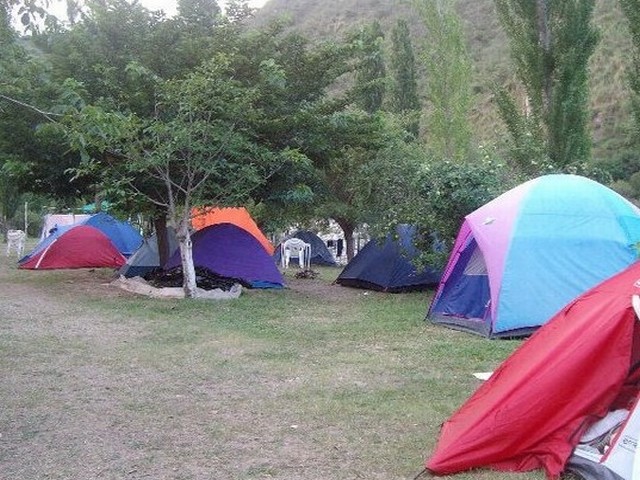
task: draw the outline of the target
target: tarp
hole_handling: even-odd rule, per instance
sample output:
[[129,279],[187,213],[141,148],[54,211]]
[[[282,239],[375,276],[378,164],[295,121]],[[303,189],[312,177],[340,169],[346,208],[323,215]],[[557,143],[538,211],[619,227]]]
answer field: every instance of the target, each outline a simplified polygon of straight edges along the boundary
[[52,234],[39,243],[33,250],[18,262],[21,269],[64,269],[87,268],[119,268],[126,262],[125,258],[106,234],[92,226],[80,224],[61,226]]
[[397,240],[392,235],[388,235],[383,243],[373,240],[369,241],[345,267],[336,280],[339,285],[391,292],[403,292],[416,290],[425,290],[438,284],[442,271],[427,267],[419,271],[411,261],[419,254],[412,241],[416,229],[408,225],[400,225],[397,230]]
[[543,468],[550,479],[558,478],[580,437],[594,421],[605,416],[610,411],[632,403],[638,392],[637,377],[633,382],[629,372],[640,362],[640,325],[632,307],[632,296],[640,293],[640,263],[634,263],[624,271],[598,285],[567,305],[517,349],[442,426],[438,443],[425,465],[433,474],[444,475],[482,467],[506,471],[524,471]]
[[[283,278],[271,256],[267,254],[260,242],[252,235],[245,230],[228,222],[209,226],[195,232],[191,237],[192,243],[194,266],[208,269],[221,276],[242,281],[245,286],[250,286],[254,288],[282,288],[284,284]],[[181,265],[180,251],[176,251],[167,262],[165,269],[170,269]]]
[[[315,265],[332,266],[336,266],[336,261],[333,255],[319,236],[312,231],[304,230],[299,230],[288,238],[299,238],[311,246],[311,254],[310,263]],[[281,264],[282,249],[280,244],[275,250],[274,259],[277,264]]]
[[192,225],[194,229],[199,230],[209,226],[224,223],[230,223],[242,228],[251,234],[258,240],[269,255],[273,255],[274,251],[274,247],[258,226],[245,207],[227,207],[223,208],[203,207],[192,209]]
[[640,210],[614,191],[592,180],[580,176],[559,174],[543,176],[527,182],[505,193],[465,217],[438,288],[429,309],[428,317],[438,323],[493,337],[529,334],[575,297],[634,262],[639,257],[636,245],[640,240]]
[[[97,208],[95,203],[91,203],[82,207],[82,212],[91,214],[96,213]],[[100,211],[105,212],[109,211],[111,207],[111,203],[103,200],[100,204]]]

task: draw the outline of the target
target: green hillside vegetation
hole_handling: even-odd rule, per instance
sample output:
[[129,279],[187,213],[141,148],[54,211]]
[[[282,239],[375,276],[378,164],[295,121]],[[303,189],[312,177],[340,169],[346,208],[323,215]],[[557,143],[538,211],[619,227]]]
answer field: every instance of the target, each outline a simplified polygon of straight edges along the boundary
[[[514,34],[509,41],[498,15],[499,0],[461,0],[454,2],[351,0],[320,2],[313,0],[272,0],[252,14],[245,0],[236,0],[224,13],[216,0],[183,0],[178,15],[170,18],[125,0],[89,2],[83,15],[63,26],[50,21],[42,31],[21,38],[9,20],[0,25],[5,54],[0,59],[1,125],[13,134],[0,138],[2,224],[23,224],[18,206],[28,201],[35,210],[45,205],[71,209],[105,198],[125,217],[136,211],[152,221],[181,225],[181,238],[187,238],[189,207],[196,205],[248,205],[256,218],[274,234],[294,223],[333,219],[343,230],[349,259],[353,255],[352,232],[366,223],[374,234],[387,234],[397,223],[412,223],[452,241],[463,217],[499,194],[531,177],[554,172],[579,173],[607,184],[631,199],[640,199],[640,159],[636,131],[627,72],[634,67],[631,41],[621,0],[558,4],[542,24],[552,40],[535,46],[537,20],[531,13],[516,21],[525,26],[520,35],[531,58],[520,58],[523,68],[517,73],[510,55]],[[503,21],[509,23],[510,13],[502,8]]]
[[[606,0],[597,0],[594,22],[600,31],[601,40],[591,60],[591,93],[592,127],[595,159],[608,161],[628,154],[629,132],[632,120],[629,108],[629,91],[624,73],[629,61],[630,42],[625,20],[617,2]],[[458,0],[456,6],[466,33],[470,53],[474,66],[473,91],[475,95],[472,116],[472,125],[478,143],[500,143],[505,134],[505,128],[499,117],[492,90],[494,84],[506,86],[517,92],[518,86],[514,76],[506,36],[500,25],[493,0]],[[397,18],[405,18],[410,22],[415,40],[425,33],[408,1],[356,0],[349,1],[339,0],[319,2],[315,0],[270,0],[255,16],[256,25],[264,25],[277,18],[286,19],[291,27],[315,39],[340,38],[350,30],[379,19],[387,33]]]

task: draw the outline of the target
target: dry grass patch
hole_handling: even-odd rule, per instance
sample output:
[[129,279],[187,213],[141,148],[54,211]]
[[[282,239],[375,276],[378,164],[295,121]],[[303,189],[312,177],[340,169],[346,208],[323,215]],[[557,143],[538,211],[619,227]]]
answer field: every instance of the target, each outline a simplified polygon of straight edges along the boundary
[[[478,384],[471,372],[491,369],[512,351],[518,342],[489,341],[424,323],[429,293],[392,295],[345,288],[331,284],[339,269],[322,269],[317,279],[286,278],[289,288],[281,291],[247,291],[237,300],[221,302],[147,299],[110,287],[111,271],[22,272],[4,259],[0,261],[0,301],[4,307],[0,322],[0,403],[0,462],[3,477],[15,480],[50,479],[268,479],[291,480],[411,479],[419,472],[437,436],[439,426]],[[512,475],[481,471],[460,475],[459,479],[543,479],[542,473]]]

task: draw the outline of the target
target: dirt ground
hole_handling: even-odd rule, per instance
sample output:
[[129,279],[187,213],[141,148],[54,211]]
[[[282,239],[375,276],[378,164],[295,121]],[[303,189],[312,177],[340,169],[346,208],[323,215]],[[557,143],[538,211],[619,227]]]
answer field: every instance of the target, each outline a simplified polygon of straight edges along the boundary
[[[278,425],[260,411],[299,380],[282,380],[257,376],[252,372],[241,373],[241,378],[230,378],[205,371],[197,350],[152,368],[145,361],[146,351],[132,352],[127,347],[149,335],[146,326],[130,319],[124,310],[105,316],[91,309],[91,299],[134,299],[136,295],[111,286],[111,271],[78,270],[43,274],[15,270],[14,259],[0,259],[0,347],[0,404],[0,480],[185,479],[341,479],[362,478],[359,472],[340,468],[351,454],[348,446],[337,440],[333,442],[335,450],[322,447],[335,432],[322,424],[321,418],[306,420],[317,423],[317,444],[307,444],[294,435],[300,421],[293,413]],[[367,292],[339,287],[321,279],[297,278],[288,270],[284,275],[288,288],[311,301],[347,302]],[[222,348],[230,357],[252,353],[229,344]],[[212,416],[231,428],[227,431],[217,431]],[[185,361],[189,363],[189,378],[180,376]],[[238,410],[229,410],[229,398],[236,398]],[[212,438],[220,437],[220,445],[209,446]],[[266,432],[266,439],[252,432]],[[257,344],[255,355],[262,355]],[[121,365],[123,357],[130,364]],[[366,478],[389,478],[375,475]]]

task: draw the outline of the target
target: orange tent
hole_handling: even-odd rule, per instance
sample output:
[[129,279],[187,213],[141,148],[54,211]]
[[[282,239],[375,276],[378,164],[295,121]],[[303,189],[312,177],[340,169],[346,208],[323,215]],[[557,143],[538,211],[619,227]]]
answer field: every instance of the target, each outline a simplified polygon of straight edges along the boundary
[[201,207],[192,209],[191,214],[192,217],[191,222],[194,229],[199,230],[208,226],[223,223],[231,223],[243,229],[255,237],[262,245],[269,255],[273,255],[274,251],[274,246],[261,231],[247,210],[243,207],[231,207],[223,208]]

